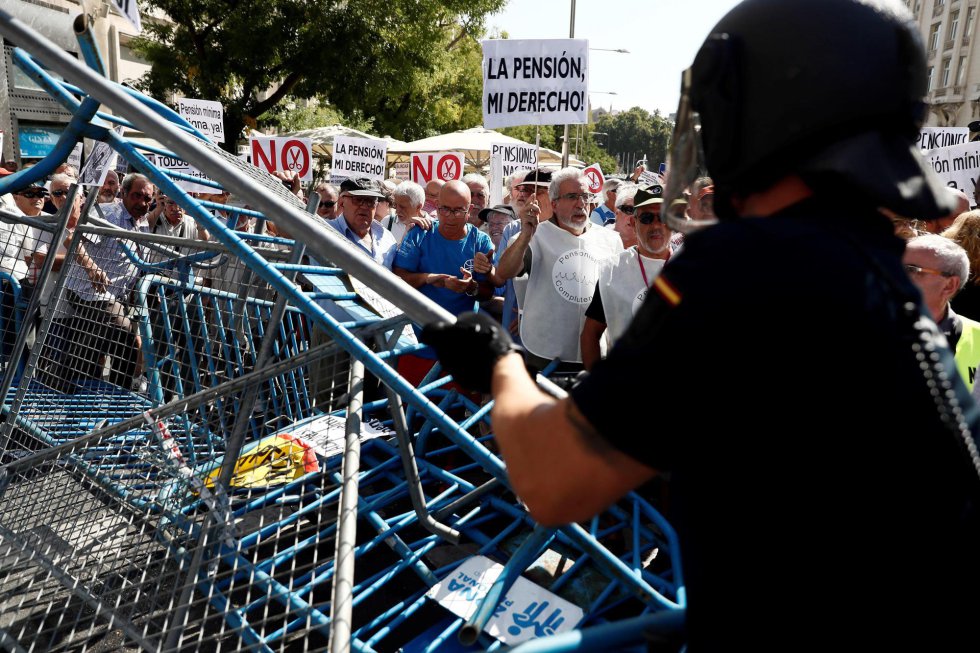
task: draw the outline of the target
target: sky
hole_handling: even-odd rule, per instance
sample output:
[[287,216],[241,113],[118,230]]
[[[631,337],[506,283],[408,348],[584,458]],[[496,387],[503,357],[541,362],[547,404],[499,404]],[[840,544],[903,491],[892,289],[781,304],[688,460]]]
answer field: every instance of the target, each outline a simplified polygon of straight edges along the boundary
[[[627,49],[628,54],[595,50],[590,52],[590,94],[593,109],[601,107],[623,110],[639,106],[651,112],[658,109],[665,116],[676,111],[682,71],[690,65],[699,47],[715,23],[737,4],[737,0],[577,0],[576,5],[575,38],[588,38],[590,48]],[[488,19],[487,24],[490,30],[506,31],[511,39],[568,38],[571,0],[510,0],[504,10]]]

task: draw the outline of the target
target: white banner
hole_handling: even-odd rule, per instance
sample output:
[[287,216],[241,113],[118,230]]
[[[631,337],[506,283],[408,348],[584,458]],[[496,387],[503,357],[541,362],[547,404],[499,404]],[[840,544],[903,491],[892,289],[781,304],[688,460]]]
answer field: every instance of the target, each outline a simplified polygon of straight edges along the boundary
[[251,161],[253,165],[267,171],[271,174],[280,171],[284,172],[293,171],[299,174],[301,181],[311,183],[313,171],[312,141],[308,138],[284,137],[252,137],[250,140]]
[[[183,160],[175,157],[166,156],[145,152],[144,155],[148,160],[159,168],[205,180],[211,180],[208,176]],[[172,179],[181,188],[189,192],[206,193],[213,194],[219,192],[218,188],[180,179]]]
[[946,185],[964,191],[971,200],[972,205],[977,179],[980,174],[980,141],[930,151],[925,156],[927,160]]
[[382,140],[365,138],[336,136],[333,143],[331,178],[332,183],[348,178],[358,178],[365,177],[378,180],[384,180],[386,165],[387,143]]
[[136,0],[113,0],[113,3],[117,9],[127,20],[133,26],[136,35],[141,34],[141,20]]
[[950,147],[968,142],[969,136],[969,128],[965,127],[923,127],[917,137],[916,142],[922,152],[926,153],[937,149]]
[[438,153],[412,153],[411,158],[411,176],[413,181],[423,186],[434,179],[440,179],[444,181],[448,181],[461,179],[463,175],[464,158],[463,154],[456,152],[440,152]]
[[218,143],[224,143],[223,108],[220,102],[207,100],[182,98],[177,101],[179,114],[190,124],[213,142]]
[[588,39],[511,40],[507,39],[483,40],[483,122],[485,127],[494,128],[518,125],[586,124],[588,120]]
[[[103,141],[97,141],[94,146],[79,177],[79,185],[101,188],[105,181],[108,171],[115,168],[118,155],[109,144]],[[121,136],[125,128],[121,125],[114,128],[117,134]]]

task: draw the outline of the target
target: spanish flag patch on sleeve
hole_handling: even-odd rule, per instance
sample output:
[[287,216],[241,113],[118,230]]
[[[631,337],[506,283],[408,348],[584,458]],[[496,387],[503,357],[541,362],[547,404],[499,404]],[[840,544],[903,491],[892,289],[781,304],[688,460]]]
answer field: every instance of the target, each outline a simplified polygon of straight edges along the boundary
[[652,284],[652,288],[667,302],[672,306],[677,306],[681,300],[681,295],[673,285],[661,274],[656,277]]

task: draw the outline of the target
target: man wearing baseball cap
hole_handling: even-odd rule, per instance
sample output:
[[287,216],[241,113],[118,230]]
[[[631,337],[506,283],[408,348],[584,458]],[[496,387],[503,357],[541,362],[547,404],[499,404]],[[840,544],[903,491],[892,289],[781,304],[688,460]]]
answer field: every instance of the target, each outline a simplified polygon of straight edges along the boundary
[[381,224],[374,220],[375,209],[380,199],[385,198],[380,182],[367,178],[347,178],[340,185],[341,194],[345,197],[342,215],[327,222],[382,266],[391,269],[398,245],[394,237]]
[[636,245],[625,250],[619,256],[605,259],[599,263],[598,278],[592,300],[585,313],[586,317],[581,334],[581,347],[583,364],[588,371],[601,357],[600,341],[608,329],[610,348],[626,330],[645,299],[651,285],[672,254],[671,239],[673,232],[662,219],[663,189],[659,184],[637,189],[633,200],[632,215],[627,216],[636,235]]

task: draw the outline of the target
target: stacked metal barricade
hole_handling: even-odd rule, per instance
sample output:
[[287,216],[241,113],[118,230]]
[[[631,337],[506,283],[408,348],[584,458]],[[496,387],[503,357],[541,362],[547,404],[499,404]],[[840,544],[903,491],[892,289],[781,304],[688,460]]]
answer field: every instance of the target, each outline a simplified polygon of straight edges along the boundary
[[[66,57],[22,24],[0,12],[0,32],[17,44],[16,63],[77,117],[52,155],[36,167],[0,181],[0,195],[48,174],[82,137],[105,141],[212,233],[212,241],[186,241],[123,230],[101,221],[102,210],[89,199],[59,271],[48,256],[28,298],[12,275],[2,280],[10,296],[1,309],[4,406],[0,445],[0,645],[13,650],[345,650],[382,651],[491,650],[510,645],[536,650],[602,650],[641,645],[647,627],[677,628],[685,605],[676,539],[670,526],[646,501],[634,494],[588,524],[552,530],[536,526],[508,487],[505,468],[493,451],[489,408],[451,389],[438,367],[415,389],[392,369],[398,355],[418,349],[408,324],[451,318],[360,253],[283,190],[278,181],[208,144],[170,110],[152,100],[105,82],[82,16],[75,23],[87,67]],[[106,324],[78,309],[71,292],[82,269],[72,263],[80,236],[119,239],[139,274],[126,315],[136,323],[145,390],[114,381],[110,373],[124,352],[90,344],[109,340]],[[179,188],[180,175],[154,167],[145,153],[182,156],[255,209],[203,203]],[[35,221],[0,210],[3,224],[29,226],[52,243],[65,243],[67,212]],[[234,231],[240,217],[275,221],[296,240]],[[173,151],[127,141],[111,129],[112,124],[134,125]],[[53,79],[38,61],[72,83]]]

